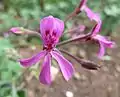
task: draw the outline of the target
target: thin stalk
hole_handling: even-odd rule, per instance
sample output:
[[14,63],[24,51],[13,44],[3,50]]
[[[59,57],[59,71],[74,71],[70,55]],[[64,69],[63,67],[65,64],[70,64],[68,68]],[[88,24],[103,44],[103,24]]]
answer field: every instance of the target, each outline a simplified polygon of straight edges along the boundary
[[68,15],[65,19],[64,21],[65,23],[70,19],[73,17],[75,17],[77,15],[75,11],[74,11]]
[[77,37],[70,39],[64,41],[59,43],[57,46],[58,47],[59,47],[66,44],[73,42],[74,42],[88,38],[91,34],[89,33],[85,35],[81,35]]
[[87,69],[94,70],[98,70],[98,68],[102,67],[92,61],[83,59],[81,59],[72,55],[68,52],[64,50],[60,49],[61,52],[69,56],[75,60],[79,63],[81,64],[81,66]]
[[97,23],[88,34],[86,34],[80,35],[74,38],[66,40],[62,42],[61,42],[57,45],[58,47],[69,43],[79,41],[84,39],[88,40],[87,39],[93,35],[93,33],[97,26]]
[[65,31],[63,35],[68,33],[72,33],[79,30],[80,28],[80,26],[77,26],[77,27],[69,29],[66,31]]
[[28,29],[24,29],[26,35],[27,34],[31,34],[39,36],[41,36],[39,32],[33,31]]
[[40,2],[41,11],[44,11],[45,9],[44,10],[45,6],[44,0],[40,0],[39,2]]
[[[24,34],[22,35],[26,34],[31,35],[36,35],[41,37],[40,33],[38,32],[27,29],[26,29],[22,27],[18,27],[16,28],[20,30],[18,32],[20,31],[20,33],[15,33],[16,34]],[[11,31],[12,30],[8,31],[11,32]]]
[[86,0],[81,0],[83,1],[80,0],[79,6],[78,4],[75,9],[75,10],[66,17],[64,21],[65,23],[70,19],[74,17],[80,13],[81,13],[81,8],[84,4],[85,2],[86,4]]

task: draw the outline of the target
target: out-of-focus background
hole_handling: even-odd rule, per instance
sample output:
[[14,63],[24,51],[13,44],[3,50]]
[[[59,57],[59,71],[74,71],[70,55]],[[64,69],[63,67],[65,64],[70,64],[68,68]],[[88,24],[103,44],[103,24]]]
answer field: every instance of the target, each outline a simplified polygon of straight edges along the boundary
[[[119,43],[120,37],[119,35],[120,31],[120,0],[88,0],[88,5],[94,12],[98,12],[101,16],[103,23],[102,27],[101,34],[106,35],[116,42],[118,48],[112,49],[107,49],[106,55],[100,60],[96,57],[96,53],[98,49],[98,45],[91,43],[84,44],[84,43],[64,45],[63,49],[67,49],[70,53],[81,58],[88,59],[93,61],[101,65],[103,65],[101,69],[97,71],[93,71],[87,70],[81,67],[79,63],[75,62],[75,60],[71,59],[67,56],[64,56],[72,62],[76,70],[76,72],[70,81],[66,82],[58,71],[59,69],[55,66],[56,62],[53,61],[54,67],[52,67],[52,71],[53,81],[51,86],[47,86],[40,84],[38,79],[39,71],[37,66],[27,69],[21,67],[17,60],[21,58],[26,58],[30,57],[38,52],[42,49],[41,40],[35,35],[20,35],[8,34],[9,28],[16,26],[21,26],[32,30],[39,31],[39,20],[45,16],[52,15],[63,20],[64,20],[67,15],[73,11],[76,6],[80,1],[78,0],[0,0],[0,97],[120,97],[120,41]],[[87,29],[84,31],[89,32],[93,25],[87,18],[84,12],[83,12],[66,23],[65,27],[65,31],[71,28],[77,27],[80,25],[85,25]],[[68,33],[63,35],[63,38],[60,40],[65,40],[75,34],[73,33]],[[79,29],[76,33],[80,33]]]

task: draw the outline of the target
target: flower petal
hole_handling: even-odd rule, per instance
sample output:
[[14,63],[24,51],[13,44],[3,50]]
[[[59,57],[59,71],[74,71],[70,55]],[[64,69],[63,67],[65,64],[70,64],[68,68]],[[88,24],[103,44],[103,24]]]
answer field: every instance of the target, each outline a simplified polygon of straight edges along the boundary
[[48,86],[51,82],[51,70],[50,72],[51,64],[51,55],[49,54],[48,53],[45,57],[44,62],[42,66],[42,68],[39,78],[41,83],[44,84],[48,84]]
[[71,63],[63,57],[60,53],[56,51],[52,51],[51,53],[53,58],[57,60],[58,63],[62,73],[66,81],[67,80],[68,81],[72,76],[74,72],[74,69]]
[[25,67],[28,67],[33,65],[37,63],[41,58],[42,56],[43,58],[46,54],[46,51],[41,51],[41,52],[34,56],[30,58],[20,60],[20,64]]
[[62,34],[64,30],[64,22],[61,20],[57,18],[55,18],[55,23],[54,30],[56,33],[56,37],[61,37]]
[[100,19],[100,15],[98,13],[94,13],[91,9],[86,6],[88,5],[84,5],[82,8],[82,11],[83,9],[86,13],[88,17],[91,21],[93,20],[97,22],[97,23],[94,28],[95,28],[93,32],[93,35],[91,36],[98,34],[96,33],[100,32],[100,29],[102,24],[102,20]]
[[98,34],[92,37],[92,38],[97,41],[98,41],[98,42],[100,46],[99,54],[98,55],[100,59],[103,55],[104,57],[105,51],[105,47],[110,48],[112,48],[116,46],[115,43],[115,42],[109,40],[104,36]]
[[54,17],[53,16],[49,16],[44,18],[40,21],[40,29],[42,37],[45,37],[46,31],[51,32],[53,31],[54,27]]
[[105,48],[104,43],[103,43],[99,41],[100,49],[99,50],[98,57],[101,58],[104,56],[105,52]]
[[88,17],[91,21],[94,20],[98,23],[101,23],[102,22],[100,18],[100,15],[98,13],[94,13],[91,9],[86,6],[85,5],[84,10],[86,13]]
[[102,44],[103,42],[105,46],[109,48],[111,48],[115,47],[115,42],[109,40],[104,36],[97,34],[99,35],[97,35],[93,37],[94,39],[102,42]]
[[60,37],[61,36],[64,29],[64,22],[61,20],[57,18],[54,18],[53,16],[49,16],[44,18],[40,21],[40,30],[43,37],[45,37],[46,33],[46,31],[50,32],[48,33],[52,35],[55,34],[56,34],[56,37]]

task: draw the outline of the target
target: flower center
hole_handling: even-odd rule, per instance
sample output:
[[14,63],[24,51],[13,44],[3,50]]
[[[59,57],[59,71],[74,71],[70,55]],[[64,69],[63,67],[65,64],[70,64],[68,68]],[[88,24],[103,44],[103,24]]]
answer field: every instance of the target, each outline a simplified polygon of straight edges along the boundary
[[55,47],[57,42],[58,42],[58,38],[56,36],[56,32],[55,31],[51,32],[47,30],[45,33],[45,44],[43,48],[45,50],[50,51]]

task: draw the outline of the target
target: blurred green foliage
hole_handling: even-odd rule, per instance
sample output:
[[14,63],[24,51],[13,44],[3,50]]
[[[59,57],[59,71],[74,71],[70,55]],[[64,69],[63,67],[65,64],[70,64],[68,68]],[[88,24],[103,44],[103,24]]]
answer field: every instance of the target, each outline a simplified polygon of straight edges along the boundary
[[[0,15],[0,27],[1,31],[5,31],[5,29],[8,29],[13,26],[22,26],[33,29],[37,28],[39,23],[39,19],[43,17],[48,15],[52,15],[60,18],[64,20],[65,16],[69,13],[73,11],[75,7],[78,3],[81,0],[29,0],[29,3],[28,0],[4,0],[0,2],[2,6],[0,10],[1,10]],[[90,8],[96,12],[100,13],[103,21],[103,28],[106,29],[111,32],[112,31],[113,31],[116,26],[117,26],[120,21],[119,17],[120,13],[120,0],[92,0],[90,1],[88,0],[88,4]]]
[[7,29],[13,26],[22,26],[26,27],[27,26],[29,28],[34,28],[35,30],[36,25],[40,24],[39,23],[39,19],[45,16],[50,15],[56,16],[62,19],[66,16],[66,14],[71,12],[74,8],[77,3],[77,0],[74,0],[74,2],[70,0],[66,1],[68,0],[58,0],[60,1],[56,0],[29,0],[29,3],[28,0],[4,0],[4,2],[2,2],[3,6],[3,10],[0,13],[1,16],[0,19],[2,23],[0,25],[0,29],[2,30]]
[[19,64],[16,60],[18,56],[16,51],[14,49],[12,44],[11,44],[9,39],[4,38],[0,38],[0,97],[19,97],[17,92],[18,92],[16,88],[17,82],[18,84],[17,79],[19,79],[19,78],[21,74],[21,69],[22,69]]

